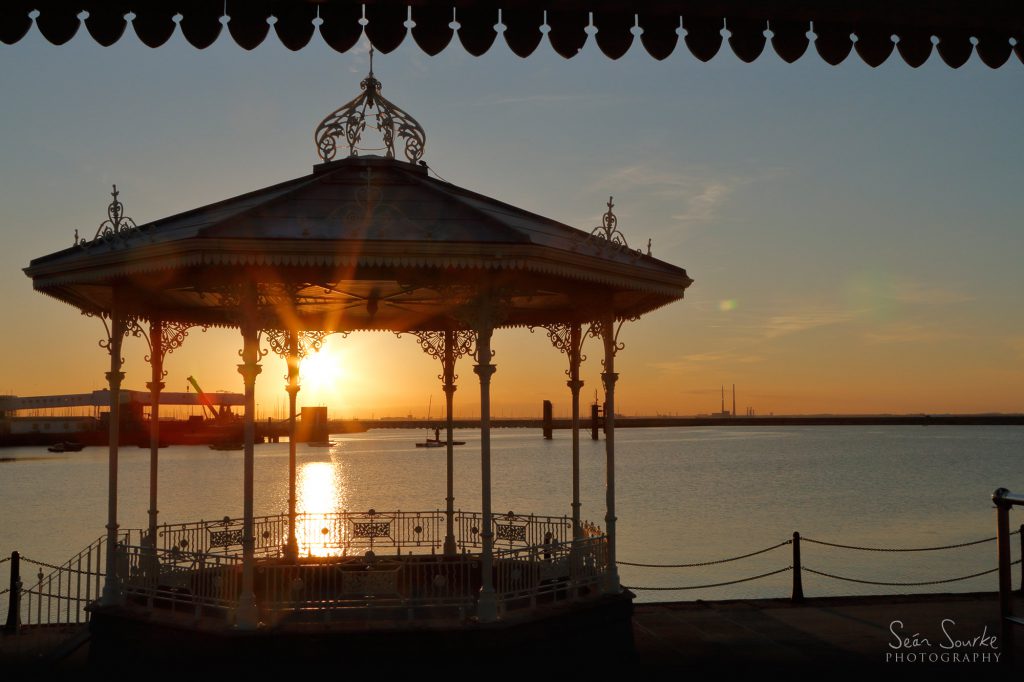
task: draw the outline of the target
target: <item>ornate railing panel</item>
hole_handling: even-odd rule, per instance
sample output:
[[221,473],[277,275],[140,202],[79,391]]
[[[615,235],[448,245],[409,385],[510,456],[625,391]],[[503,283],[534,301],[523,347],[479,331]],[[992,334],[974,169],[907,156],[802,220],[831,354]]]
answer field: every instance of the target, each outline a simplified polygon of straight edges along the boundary
[[[494,515],[492,519],[496,548],[513,549],[540,545],[546,542],[562,542],[572,538],[572,520],[568,517],[558,517],[531,515],[518,515],[511,511],[504,514]],[[480,529],[482,525],[482,515],[475,512],[458,512],[455,517],[456,535],[460,547],[466,549],[481,547]]]
[[[440,553],[443,549],[445,530],[445,513],[439,510],[380,512],[369,510],[365,512],[343,512],[296,515],[296,535],[302,556],[350,556],[372,550],[378,553]],[[157,549],[230,556],[241,553],[242,519],[226,518],[221,520],[161,525],[157,534]],[[567,540],[572,536],[571,518],[519,514],[510,513],[493,516],[496,547],[511,549]],[[284,514],[254,518],[255,552],[259,558],[281,558],[288,534],[288,516]],[[457,544],[463,552],[481,548],[482,517],[479,513],[458,511],[454,518]]]

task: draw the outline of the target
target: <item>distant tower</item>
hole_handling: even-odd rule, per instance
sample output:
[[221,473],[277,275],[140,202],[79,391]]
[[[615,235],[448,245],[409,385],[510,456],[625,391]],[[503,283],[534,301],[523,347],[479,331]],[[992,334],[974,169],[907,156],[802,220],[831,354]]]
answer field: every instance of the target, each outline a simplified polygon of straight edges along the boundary
[[735,383],[732,386],[732,415],[734,418],[737,414],[736,409],[736,396]]
[[720,414],[724,415],[725,414],[724,403],[724,385],[722,385],[721,390],[721,409]]

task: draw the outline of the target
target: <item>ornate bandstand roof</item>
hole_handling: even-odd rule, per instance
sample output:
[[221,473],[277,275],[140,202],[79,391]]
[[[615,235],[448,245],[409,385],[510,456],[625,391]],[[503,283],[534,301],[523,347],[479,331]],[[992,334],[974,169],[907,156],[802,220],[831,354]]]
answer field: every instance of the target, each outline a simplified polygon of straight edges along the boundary
[[83,29],[102,46],[116,43],[130,29],[150,48],[165,44],[178,28],[190,45],[205,49],[226,32],[241,47],[253,50],[273,32],[289,50],[303,49],[317,32],[326,44],[342,53],[354,47],[364,35],[381,52],[394,51],[409,35],[424,52],[434,56],[456,40],[473,56],[485,54],[501,36],[511,51],[522,58],[532,54],[546,40],[562,57],[573,57],[591,40],[606,56],[617,60],[637,41],[652,57],[662,60],[684,45],[700,61],[712,59],[725,44],[744,62],[754,61],[770,46],[779,57],[791,63],[813,49],[827,63],[838,64],[853,54],[874,67],[896,54],[911,66],[920,66],[935,52],[949,67],[958,68],[974,55],[993,69],[1006,63],[1012,54],[1024,61],[1024,4],[1010,0],[900,0],[854,0],[843,2],[816,0],[648,0],[638,3],[607,0],[363,0],[120,0],[6,0],[0,4],[0,42],[14,44],[35,27],[51,43],[63,45]]
[[[116,190],[106,219],[92,238],[76,236],[72,247],[34,260],[25,271],[36,289],[93,314],[110,312],[115,287],[125,313],[142,318],[171,319],[195,324],[236,326],[239,322],[238,286],[255,282],[265,326],[344,331],[359,329],[441,329],[459,327],[459,310],[484,291],[502,302],[502,326],[533,325],[592,318],[596,311],[622,319],[637,316],[679,299],[692,281],[685,270],[656,259],[647,251],[630,247],[618,228],[610,199],[602,225],[586,232],[429,176],[422,158],[425,142],[423,130],[413,118],[383,97],[371,70],[359,96],[324,119],[314,137],[322,162],[308,175],[139,226],[126,217]],[[380,131],[385,156],[359,155],[367,125]],[[395,159],[396,142],[404,142],[404,160]],[[349,157],[335,158],[338,151],[348,149]]]

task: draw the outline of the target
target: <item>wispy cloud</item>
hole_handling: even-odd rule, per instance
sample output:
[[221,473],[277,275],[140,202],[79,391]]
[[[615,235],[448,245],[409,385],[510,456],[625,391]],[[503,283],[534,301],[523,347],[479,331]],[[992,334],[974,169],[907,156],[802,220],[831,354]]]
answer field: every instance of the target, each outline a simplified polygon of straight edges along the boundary
[[958,333],[945,329],[940,329],[933,326],[909,322],[885,324],[863,332],[861,336],[867,342],[875,344],[908,343],[919,343],[953,339],[961,337]]
[[670,202],[678,206],[671,216],[674,221],[688,225],[705,224],[715,220],[721,208],[739,188],[752,182],[769,178],[779,173],[781,169],[769,168],[746,174],[725,173],[701,168],[688,168],[684,170],[667,169],[654,162],[627,166],[619,169],[598,179],[592,189],[635,194],[641,191],[654,199]]
[[754,354],[724,350],[718,351],[703,352],[684,355],[677,358],[652,363],[648,366],[667,374],[685,374],[701,369],[706,369],[710,366],[728,366],[756,364],[764,360],[761,356]]
[[364,36],[357,47],[349,51],[349,56],[348,71],[352,74],[364,74],[368,71],[369,65],[369,51],[372,47],[370,41]]
[[794,334],[817,328],[849,322],[855,319],[858,315],[858,311],[825,308],[816,310],[807,310],[781,315],[769,316],[762,327],[763,338],[772,339]]
[[684,223],[698,223],[709,222],[715,217],[717,209],[732,193],[734,188],[722,182],[716,181],[711,181],[703,185],[699,192],[686,200],[686,207],[684,211],[671,215],[672,219]]

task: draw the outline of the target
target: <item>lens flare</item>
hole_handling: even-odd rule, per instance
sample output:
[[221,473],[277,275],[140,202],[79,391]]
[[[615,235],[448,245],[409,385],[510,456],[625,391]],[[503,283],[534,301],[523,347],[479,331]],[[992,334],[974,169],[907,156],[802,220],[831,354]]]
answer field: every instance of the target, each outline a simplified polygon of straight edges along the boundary
[[718,307],[721,312],[728,312],[736,310],[738,306],[738,303],[736,299],[727,299],[719,302]]

